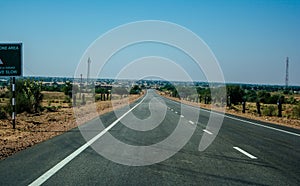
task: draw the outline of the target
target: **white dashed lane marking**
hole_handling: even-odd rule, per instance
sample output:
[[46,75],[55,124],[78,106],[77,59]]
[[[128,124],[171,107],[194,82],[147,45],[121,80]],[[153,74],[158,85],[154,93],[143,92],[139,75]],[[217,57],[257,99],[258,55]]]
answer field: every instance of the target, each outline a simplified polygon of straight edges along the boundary
[[234,149],[238,151],[252,159],[256,159],[258,158],[245,151],[238,147],[233,147]]
[[145,96],[142,100],[129,110],[111,124],[106,128],[94,137],[88,141],[72,153],[53,167],[46,172],[31,183],[30,186],[40,185],[44,183],[46,181],[62,168],[76,157],[91,145],[102,136],[105,134],[113,127],[123,118],[129,113],[133,110],[143,102],[147,96]]
[[189,123],[194,124],[194,122],[190,120]]
[[203,131],[211,135],[213,134],[213,133],[205,129]]

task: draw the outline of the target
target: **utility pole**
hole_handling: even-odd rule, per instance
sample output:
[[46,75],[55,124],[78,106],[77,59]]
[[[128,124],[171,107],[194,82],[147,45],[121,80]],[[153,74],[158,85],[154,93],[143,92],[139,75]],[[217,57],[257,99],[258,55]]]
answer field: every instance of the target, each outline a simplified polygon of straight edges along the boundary
[[289,59],[287,56],[286,61],[286,70],[285,83],[286,89],[288,89],[288,86],[289,74],[288,70],[289,66]]
[[87,76],[87,80],[86,91],[87,93],[89,81],[90,75],[90,68],[91,60],[89,56],[87,63],[88,63]]
[[82,89],[82,74],[80,74],[80,82],[79,89],[80,87],[79,99],[81,99]]
[[87,76],[87,85],[89,83],[90,73],[90,68],[91,60],[89,56],[87,63],[88,63]]

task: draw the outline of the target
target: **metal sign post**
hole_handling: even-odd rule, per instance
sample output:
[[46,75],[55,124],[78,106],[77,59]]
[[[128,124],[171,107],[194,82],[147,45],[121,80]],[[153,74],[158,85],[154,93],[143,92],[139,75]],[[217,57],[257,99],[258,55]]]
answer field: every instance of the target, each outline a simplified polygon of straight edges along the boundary
[[16,105],[15,80],[15,76],[22,76],[22,43],[0,43],[0,76],[12,76],[12,82],[11,86],[12,94],[12,119],[13,129],[15,129],[16,111]]
[[15,102],[16,104],[15,97],[15,77],[13,77],[12,80],[12,117],[13,129],[15,129],[15,123],[16,113]]

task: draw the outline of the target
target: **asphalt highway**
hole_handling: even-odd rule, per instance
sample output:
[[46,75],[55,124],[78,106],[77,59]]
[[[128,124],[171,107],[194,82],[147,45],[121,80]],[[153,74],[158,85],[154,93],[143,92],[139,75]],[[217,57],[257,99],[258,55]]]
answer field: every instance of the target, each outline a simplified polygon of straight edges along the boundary
[[[236,117],[229,115],[225,115],[221,128],[208,126],[210,112],[205,110],[190,106],[182,105],[177,102],[161,97],[152,90],[148,90],[146,96],[127,107],[103,115],[88,122],[82,126],[22,151],[0,162],[0,185],[112,185],[300,185],[300,130],[276,126],[266,123]],[[214,139],[210,145],[203,151],[199,151],[199,145],[204,136],[208,139]],[[100,120],[104,126],[98,125]],[[114,139],[121,143],[115,143]]]

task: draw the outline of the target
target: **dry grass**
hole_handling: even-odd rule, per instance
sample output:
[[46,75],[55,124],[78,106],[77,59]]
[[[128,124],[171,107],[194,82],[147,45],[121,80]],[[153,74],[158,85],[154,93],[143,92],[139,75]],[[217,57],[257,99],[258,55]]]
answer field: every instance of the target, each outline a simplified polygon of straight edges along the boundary
[[[58,111],[54,112],[44,111],[38,114],[34,114],[22,113],[17,116],[16,125],[16,130],[12,129],[11,121],[7,120],[0,120],[0,159],[3,159],[19,151],[27,148],[41,142],[63,133],[84,123],[96,117],[100,114],[103,114],[119,108],[133,102],[143,95],[133,95],[126,98],[116,100],[96,102],[97,113],[90,109],[95,105],[91,104],[87,104],[84,106],[77,107],[74,109],[80,109],[80,118],[75,118],[73,108],[69,107],[61,107]],[[49,100],[56,100],[61,101],[64,99],[64,95],[60,93],[43,92],[45,100],[45,105]]]

